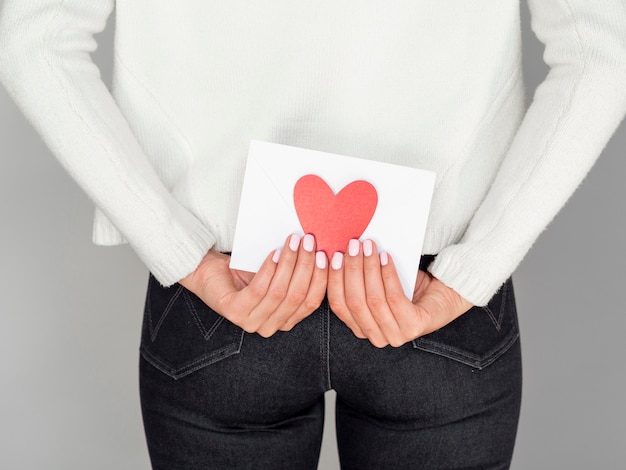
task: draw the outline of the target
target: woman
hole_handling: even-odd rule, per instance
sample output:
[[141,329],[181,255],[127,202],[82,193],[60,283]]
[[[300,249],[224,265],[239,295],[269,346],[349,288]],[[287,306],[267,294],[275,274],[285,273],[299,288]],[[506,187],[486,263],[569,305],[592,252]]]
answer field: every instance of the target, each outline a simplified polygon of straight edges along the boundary
[[[100,244],[130,243],[152,272],[142,338],[142,407],[153,467],[157,468],[314,468],[319,449],[323,392],[332,387],[337,391],[339,454],[344,468],[508,468],[519,413],[520,363],[515,311],[509,277],[534,240],[582,179],[625,113],[625,8],[621,2],[530,1],[534,30],[546,46],[546,60],[552,69],[526,112],[520,69],[519,5],[517,1],[369,3],[327,2],[305,5],[288,2],[259,3],[191,1],[180,4],[142,0],[116,1],[116,62],[112,98],[87,55],[113,7],[111,0],[5,0],[0,18],[0,79],[54,152],[98,206],[94,237]],[[392,256],[377,257],[375,244],[355,241],[331,262],[316,254],[312,237],[289,236],[282,251],[271,253],[258,275],[230,271],[227,265],[247,145],[251,137],[434,170],[439,174],[414,301],[399,296]]]

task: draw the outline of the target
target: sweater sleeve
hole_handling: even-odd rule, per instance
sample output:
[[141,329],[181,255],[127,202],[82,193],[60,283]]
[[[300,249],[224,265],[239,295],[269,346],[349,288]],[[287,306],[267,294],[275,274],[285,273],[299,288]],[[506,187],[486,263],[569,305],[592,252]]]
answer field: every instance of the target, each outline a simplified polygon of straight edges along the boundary
[[99,70],[89,55],[98,47],[93,35],[103,30],[114,6],[114,0],[4,0],[0,12],[0,81],[55,156],[105,215],[119,230],[157,279],[164,285],[172,284],[194,270],[216,239],[199,219],[174,199],[156,173],[106,86],[101,79]]
[[460,242],[443,249],[429,269],[431,273],[475,305],[484,305],[512,273],[542,231],[546,227],[586,175],[626,113],[626,2],[622,0],[528,0],[531,14],[531,27],[545,47],[544,59],[550,68],[546,78],[539,86],[488,193],[473,217]]

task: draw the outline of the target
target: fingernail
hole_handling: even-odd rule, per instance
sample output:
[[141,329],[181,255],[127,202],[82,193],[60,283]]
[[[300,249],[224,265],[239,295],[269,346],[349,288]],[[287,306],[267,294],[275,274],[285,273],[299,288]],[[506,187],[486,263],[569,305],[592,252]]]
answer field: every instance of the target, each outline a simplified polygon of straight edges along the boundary
[[292,234],[289,241],[289,248],[293,251],[297,251],[299,246],[300,241],[300,237],[296,234]]
[[350,256],[357,256],[359,252],[359,241],[355,239],[353,239],[349,241],[348,252]]
[[327,258],[325,254],[325,253],[320,251],[316,253],[316,266],[320,269],[325,269],[327,265]]
[[365,256],[368,256],[372,255],[373,251],[373,244],[371,240],[368,239],[363,242],[363,252]]
[[311,234],[306,234],[303,239],[303,246],[304,250],[308,252],[312,252],[314,248],[314,238]]
[[272,257],[272,261],[277,264],[280,258],[281,251],[282,250],[279,249],[275,250]]
[[385,252],[381,252],[380,255],[380,263],[382,266],[386,266],[388,263],[388,254]]
[[331,265],[334,270],[338,270],[341,268],[343,259],[343,254],[339,252],[337,252],[333,254]]

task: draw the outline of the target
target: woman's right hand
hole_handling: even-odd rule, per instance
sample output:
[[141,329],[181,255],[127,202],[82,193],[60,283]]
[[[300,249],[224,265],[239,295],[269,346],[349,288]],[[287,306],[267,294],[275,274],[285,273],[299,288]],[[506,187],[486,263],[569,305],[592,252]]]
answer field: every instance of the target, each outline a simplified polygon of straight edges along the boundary
[[257,273],[235,270],[229,268],[230,257],[213,250],[209,251],[195,271],[178,282],[195,294],[214,310],[249,333],[255,332],[264,337],[269,337],[279,330],[288,331],[318,308],[326,293],[328,261],[324,252],[315,252],[315,241],[312,235],[305,235],[302,239],[297,235],[293,234],[288,237],[282,250],[276,250],[267,257]]

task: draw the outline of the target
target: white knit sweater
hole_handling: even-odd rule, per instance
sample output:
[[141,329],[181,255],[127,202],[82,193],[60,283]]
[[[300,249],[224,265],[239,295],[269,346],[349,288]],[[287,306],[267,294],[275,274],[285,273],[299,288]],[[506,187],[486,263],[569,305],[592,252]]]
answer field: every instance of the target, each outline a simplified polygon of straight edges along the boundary
[[[227,0],[3,0],[0,16],[0,80],[52,151],[97,205],[93,239],[100,244],[130,243],[156,277],[168,286],[192,271],[209,248],[230,251],[249,140],[257,139],[428,169],[438,174],[424,252],[438,255],[429,271],[474,304],[484,305],[515,268],[535,240],[583,178],[626,113],[626,0],[529,0],[533,30],[546,46],[545,59],[551,70],[527,109],[521,70],[519,0]],[[116,5],[115,61],[112,91],[108,91],[89,55],[97,46],[92,34],[101,31]]]

